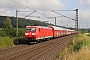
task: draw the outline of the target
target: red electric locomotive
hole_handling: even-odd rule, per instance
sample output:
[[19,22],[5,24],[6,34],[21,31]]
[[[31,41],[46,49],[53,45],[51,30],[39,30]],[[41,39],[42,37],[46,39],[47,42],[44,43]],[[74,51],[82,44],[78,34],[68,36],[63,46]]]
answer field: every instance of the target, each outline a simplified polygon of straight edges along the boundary
[[52,28],[48,27],[36,26],[26,26],[25,32],[24,36],[25,34],[26,41],[38,41],[49,38],[53,38],[53,32]]

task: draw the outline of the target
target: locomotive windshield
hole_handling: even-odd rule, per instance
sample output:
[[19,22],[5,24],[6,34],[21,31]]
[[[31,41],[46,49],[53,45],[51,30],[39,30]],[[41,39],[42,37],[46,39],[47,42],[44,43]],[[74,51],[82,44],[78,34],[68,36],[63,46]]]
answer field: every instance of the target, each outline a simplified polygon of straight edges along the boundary
[[36,30],[36,28],[26,28],[26,31],[29,32],[35,32]]

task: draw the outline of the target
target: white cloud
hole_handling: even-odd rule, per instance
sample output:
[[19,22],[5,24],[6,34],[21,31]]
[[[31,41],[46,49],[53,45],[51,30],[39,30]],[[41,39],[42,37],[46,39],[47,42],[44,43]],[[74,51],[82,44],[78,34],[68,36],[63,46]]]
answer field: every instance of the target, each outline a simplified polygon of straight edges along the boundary
[[[65,8],[66,5],[60,0],[0,0],[0,13],[1,15],[5,15],[12,16],[10,15],[15,16],[16,12],[15,13],[16,9],[19,10],[28,10],[33,9],[31,10],[36,10],[46,15],[52,15],[51,14],[50,9],[51,10],[56,9],[60,9]],[[32,12],[27,12],[29,13],[24,14],[26,13],[22,13],[21,16],[27,15],[28,14]],[[38,13],[36,14],[35,12],[33,15],[41,15]],[[18,3],[22,4],[21,5],[17,4]],[[27,7],[28,7],[31,9],[25,8]],[[46,10],[50,12],[45,12]],[[24,7],[25,5],[26,7]],[[15,2],[16,2],[17,3],[15,3]],[[23,5],[23,6],[22,7],[22,5]],[[50,13],[50,14],[49,14],[49,13]]]
[[84,1],[83,0],[79,0],[80,5],[83,5],[84,3]]
[[10,10],[0,8],[0,15],[5,16],[15,16],[15,12],[9,11]]
[[90,0],[79,0],[80,5],[85,6],[90,6]]
[[65,7],[65,4],[63,3],[59,0],[40,0],[38,1],[39,3],[42,8],[51,10],[54,9],[60,9]]
[[90,12],[89,14],[90,10],[81,10],[79,11],[80,13],[79,14],[80,18],[90,18]]
[[90,5],[90,0],[87,0],[87,4]]
[[0,7],[12,9],[20,9],[24,8],[24,7],[20,5],[13,2],[14,1],[23,5],[32,9],[37,10],[48,10],[52,9],[50,10],[55,9],[60,9],[65,7],[65,4],[63,3],[59,0],[1,0],[0,3]]
[[89,29],[90,25],[90,13],[89,15],[90,9],[88,10],[80,10],[79,13],[79,19],[80,27],[82,28],[86,28],[86,24],[87,25]]

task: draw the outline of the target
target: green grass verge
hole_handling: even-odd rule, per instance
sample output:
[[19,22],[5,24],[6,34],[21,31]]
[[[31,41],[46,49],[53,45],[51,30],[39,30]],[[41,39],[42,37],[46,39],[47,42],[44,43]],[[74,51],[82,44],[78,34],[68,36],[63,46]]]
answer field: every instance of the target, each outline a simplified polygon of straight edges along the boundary
[[[67,60],[78,60],[78,58],[83,57],[82,53],[83,54],[88,55],[84,53],[87,53],[89,51],[84,51],[86,48],[87,47],[88,49],[88,45],[90,48],[90,38],[84,34],[78,34],[76,38],[71,42],[67,48],[65,48],[65,49],[62,53],[58,54],[58,56],[60,59]],[[81,51],[82,49],[83,51]],[[80,54],[80,57],[79,56]],[[75,59],[73,59],[73,58],[74,58]]]
[[86,36],[89,36],[90,38],[90,33]]
[[14,40],[8,37],[0,37],[0,49],[9,47],[14,45],[13,41]]

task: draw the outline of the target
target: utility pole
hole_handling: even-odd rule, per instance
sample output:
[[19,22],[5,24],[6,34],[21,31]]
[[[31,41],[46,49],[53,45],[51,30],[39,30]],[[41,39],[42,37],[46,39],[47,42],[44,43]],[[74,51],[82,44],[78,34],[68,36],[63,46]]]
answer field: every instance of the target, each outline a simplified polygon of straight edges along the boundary
[[55,20],[55,27],[56,25],[56,19],[59,17],[61,17],[63,16],[59,16],[57,17],[47,17],[48,18],[52,18],[53,19],[54,18]]
[[17,22],[16,26],[17,30],[16,28],[16,37],[18,40],[18,11],[16,9],[16,24]]
[[68,22],[67,24],[67,29],[68,27]]
[[[75,27],[77,32],[78,30],[78,9],[74,10],[53,10],[51,11],[61,16],[65,17],[74,21],[75,21]],[[75,18],[77,19],[74,19],[64,15],[57,12],[55,11],[76,11],[76,17]]]
[[18,12],[33,12],[28,15],[24,17],[24,18],[34,13],[35,12],[37,11],[20,11],[16,10],[16,37],[18,40]]
[[70,22],[71,21],[67,22],[67,29],[68,27]]
[[53,19],[54,18],[55,20],[55,27],[56,25],[56,18],[58,17],[47,17],[48,18],[52,18]]
[[56,18],[58,17],[54,17],[55,19],[55,27],[56,25]]
[[76,21],[75,19],[76,23],[76,29],[78,32],[78,9],[76,9]]

